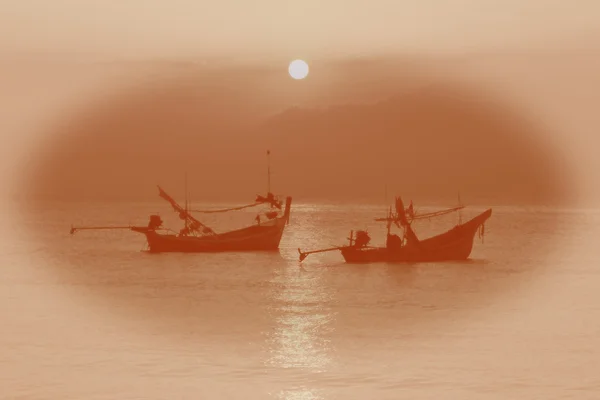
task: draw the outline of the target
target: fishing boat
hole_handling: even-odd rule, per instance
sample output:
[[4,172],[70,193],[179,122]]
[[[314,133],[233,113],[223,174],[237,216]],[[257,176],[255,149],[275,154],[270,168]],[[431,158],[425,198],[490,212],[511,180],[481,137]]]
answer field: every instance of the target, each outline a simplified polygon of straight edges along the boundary
[[[270,163],[268,169],[268,188],[266,196],[257,195],[254,203],[237,207],[212,210],[194,210],[189,208],[187,190],[187,173],[186,177],[186,196],[184,208],[179,204],[158,185],[159,196],[171,204],[173,209],[184,222],[184,227],[178,232],[163,228],[163,221],[159,215],[151,215],[147,226],[91,226],[71,227],[70,234],[83,230],[99,230],[126,229],[145,235],[147,242],[147,251],[152,253],[175,252],[191,253],[214,252],[263,251],[276,251],[279,246],[285,227],[289,222],[292,198],[287,196],[284,204],[279,196],[275,196],[270,189]],[[268,211],[259,212],[254,219],[254,224],[240,229],[218,233],[195,218],[191,213],[219,213],[240,210],[261,205],[268,205]]]
[[[396,214],[390,209],[387,217],[374,220],[387,223],[387,238],[385,247],[375,247],[369,246],[371,239],[367,231],[361,230],[356,232],[355,237],[350,231],[349,245],[304,252],[298,249],[300,261],[302,261],[310,254],[339,250],[347,263],[373,263],[378,262],[401,263],[435,262],[446,261],[458,261],[468,259],[472,251],[475,236],[478,232],[483,241],[485,229],[484,224],[491,217],[492,209],[488,209],[463,224],[460,220],[458,224],[448,231],[423,240],[418,239],[411,225],[413,221],[432,218],[462,210],[464,206],[460,206],[435,212],[416,214],[411,200],[410,206],[406,209],[401,198],[397,196],[395,204]],[[405,231],[403,237],[391,233],[392,223]]]

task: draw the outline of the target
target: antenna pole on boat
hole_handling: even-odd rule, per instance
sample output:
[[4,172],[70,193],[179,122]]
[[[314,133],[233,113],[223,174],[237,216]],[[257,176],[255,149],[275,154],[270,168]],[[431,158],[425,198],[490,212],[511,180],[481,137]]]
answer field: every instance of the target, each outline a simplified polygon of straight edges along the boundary
[[270,193],[270,150],[267,150],[267,168],[268,188],[267,193]]
[[185,211],[186,215],[185,222],[185,227],[187,233],[188,225],[188,220],[187,216],[189,208],[188,203],[188,193],[187,170],[184,175],[184,180],[185,200]]
[[[462,215],[460,207],[458,211],[459,225],[463,224],[462,223]],[[460,192],[458,192],[458,206],[461,207],[462,205],[460,196]]]
[[388,191],[387,182],[384,187],[384,201],[387,208],[388,204],[388,199],[387,201],[388,197]]

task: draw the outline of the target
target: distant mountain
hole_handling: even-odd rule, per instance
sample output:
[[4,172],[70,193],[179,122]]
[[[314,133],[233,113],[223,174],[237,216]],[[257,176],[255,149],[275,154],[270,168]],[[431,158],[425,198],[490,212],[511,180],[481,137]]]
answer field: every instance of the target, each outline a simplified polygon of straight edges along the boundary
[[337,106],[320,109],[291,109],[272,118],[263,125],[260,131],[272,148],[286,160],[284,173],[290,190],[295,187],[312,197],[381,198],[385,184],[396,193],[402,193],[425,199],[456,197],[457,190],[466,198],[497,203],[551,203],[563,201],[566,195],[562,179],[564,167],[546,143],[536,143],[533,137],[534,127],[509,112],[500,105],[450,87],[437,85],[407,94],[397,96],[372,104]]
[[293,81],[283,72],[270,69],[219,69],[196,71],[161,79],[158,83],[137,88],[117,98],[110,98],[85,114],[70,120],[57,129],[56,143],[39,156],[27,185],[29,195],[39,199],[110,200],[155,199],[158,182],[176,197],[182,197],[184,171],[188,171],[193,199],[209,201],[252,199],[255,193],[266,191],[266,149],[272,150],[273,187],[276,191],[293,194],[298,200],[382,201],[386,184],[390,194],[403,194],[417,200],[454,202],[458,191],[468,203],[561,203],[568,191],[564,181],[564,167],[556,154],[543,143],[534,143],[532,133],[536,128],[503,106],[463,88],[421,78],[414,64],[403,64],[403,68],[387,64],[354,62],[332,66],[304,82]]

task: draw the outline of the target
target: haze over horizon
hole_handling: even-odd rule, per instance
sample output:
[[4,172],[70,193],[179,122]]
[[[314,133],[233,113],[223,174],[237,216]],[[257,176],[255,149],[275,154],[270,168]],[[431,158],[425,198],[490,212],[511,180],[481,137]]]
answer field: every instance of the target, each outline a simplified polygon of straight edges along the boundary
[[[375,1],[367,5],[356,0],[326,4],[312,0],[294,4],[270,1],[238,4],[228,1],[209,5],[183,0],[159,4],[61,0],[51,4],[36,0],[5,4],[0,7],[0,54],[9,84],[6,104],[24,97],[23,103],[33,103],[41,87],[53,84],[59,91],[95,80],[113,91],[96,110],[64,112],[57,126],[38,127],[31,135],[44,133],[45,150],[25,156],[18,187],[35,185],[38,195],[71,198],[154,197],[155,184],[176,180],[186,169],[198,171],[198,198],[240,199],[264,187],[264,150],[271,148],[278,192],[296,192],[300,198],[381,198],[382,187],[398,182],[398,190],[427,198],[464,193],[465,197],[521,202],[563,202],[574,196],[592,203],[600,201],[600,189],[582,182],[593,177],[600,163],[593,153],[595,117],[600,49],[600,3],[585,0],[572,7],[561,1],[503,1],[405,2]],[[285,63],[296,58],[307,59],[312,69],[307,79],[294,83],[287,74]],[[115,69],[100,66],[92,73],[84,64],[65,67],[59,62],[78,59],[114,62]],[[124,88],[97,77],[122,68]],[[89,93],[73,95],[85,104],[96,101]],[[359,146],[365,159],[359,169],[360,154],[350,148]],[[502,107],[493,111],[488,103],[497,101]],[[352,179],[357,173],[363,178],[359,186]],[[420,85],[431,89],[407,93]],[[483,96],[473,100],[472,88]],[[442,87],[455,85],[452,94]],[[416,95],[421,105],[411,106]],[[281,132],[296,132],[287,139]],[[340,186],[325,188],[326,181]],[[38,183],[25,179],[36,175]]]
[[292,83],[285,72],[269,68],[247,70],[239,67],[209,70],[196,68],[109,96],[86,113],[73,115],[55,128],[42,153],[33,157],[28,169],[32,180],[26,181],[27,193],[43,199],[80,200],[150,200],[155,198],[155,185],[160,184],[175,196],[183,188],[182,176],[186,170],[190,175],[190,194],[199,201],[234,201],[249,198],[265,189],[266,149],[273,151],[274,191],[300,199],[355,202],[381,202],[386,185],[390,194],[408,195],[416,200],[454,202],[458,191],[470,202],[537,204],[562,204],[570,194],[569,169],[564,159],[543,140],[544,134],[531,123],[494,98],[451,80],[429,80],[418,60],[405,63],[362,60],[322,66],[307,82]]

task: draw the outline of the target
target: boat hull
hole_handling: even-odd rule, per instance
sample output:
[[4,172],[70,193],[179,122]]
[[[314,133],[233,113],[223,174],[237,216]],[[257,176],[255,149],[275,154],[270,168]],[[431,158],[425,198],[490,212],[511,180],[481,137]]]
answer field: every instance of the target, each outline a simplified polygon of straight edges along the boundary
[[371,263],[378,262],[401,263],[454,261],[467,260],[471,254],[475,235],[480,227],[491,215],[492,210],[488,209],[466,223],[459,225],[447,232],[430,238],[395,249],[383,248],[365,248],[347,247],[340,250],[347,263]]
[[271,224],[257,225],[226,233],[201,237],[187,236],[180,236],[172,234],[161,234],[151,230],[144,231],[148,245],[148,252],[155,253],[173,252],[190,253],[229,252],[250,251],[277,251],[284,229],[286,222],[284,218],[278,218]]
[[234,252],[277,251],[286,225],[289,220],[292,199],[288,196],[283,216],[275,218],[264,223],[220,234],[201,236],[186,236],[171,234],[162,234],[146,227],[132,227],[131,229],[146,236],[149,252],[154,253],[176,252],[181,253],[201,253]]

